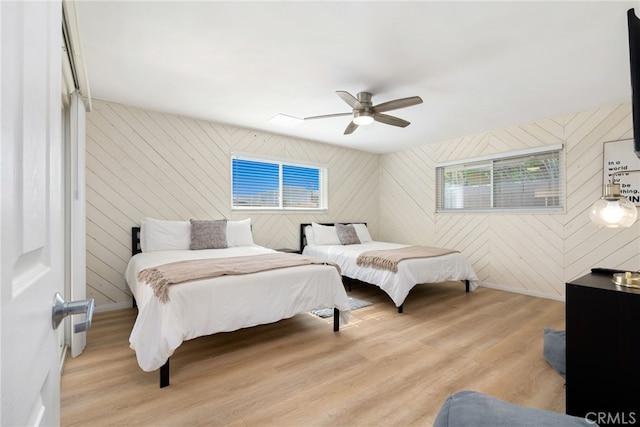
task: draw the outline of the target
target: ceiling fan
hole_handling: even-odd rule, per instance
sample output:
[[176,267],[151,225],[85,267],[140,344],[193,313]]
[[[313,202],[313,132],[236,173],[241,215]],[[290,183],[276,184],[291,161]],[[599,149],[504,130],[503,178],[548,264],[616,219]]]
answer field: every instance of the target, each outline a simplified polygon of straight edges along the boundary
[[352,108],[352,112],[332,114],[308,117],[303,120],[308,120],[353,115],[352,120],[346,128],[344,132],[345,135],[353,133],[359,126],[370,124],[375,121],[394,126],[403,127],[409,126],[410,122],[399,118],[381,113],[420,104],[424,101],[418,96],[408,97],[385,102],[374,106],[371,101],[372,94],[368,92],[359,92],[356,97],[345,91],[336,91],[337,95],[348,104]]

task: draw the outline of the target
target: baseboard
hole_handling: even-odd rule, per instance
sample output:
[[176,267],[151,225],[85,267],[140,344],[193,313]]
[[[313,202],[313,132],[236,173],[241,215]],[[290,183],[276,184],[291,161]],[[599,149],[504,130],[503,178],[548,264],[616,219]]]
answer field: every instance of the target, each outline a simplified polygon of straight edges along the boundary
[[[478,286],[509,292],[521,294],[564,302],[565,302],[565,296],[555,295],[529,290],[519,289],[491,283],[481,282]],[[94,310],[95,313],[119,310],[132,307],[132,301],[127,301],[125,302],[121,302],[96,306]]]
[[549,294],[541,292],[529,290],[508,287],[492,283],[481,282],[479,286],[485,287],[498,290],[515,293],[531,296],[548,299],[565,302],[565,295],[559,295]]

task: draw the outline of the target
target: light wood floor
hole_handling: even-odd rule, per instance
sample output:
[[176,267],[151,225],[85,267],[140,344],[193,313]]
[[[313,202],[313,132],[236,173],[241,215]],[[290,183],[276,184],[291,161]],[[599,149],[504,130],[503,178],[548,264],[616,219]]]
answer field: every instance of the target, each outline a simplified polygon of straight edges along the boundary
[[171,386],[160,390],[157,372],[145,373],[138,367],[134,352],[128,348],[128,337],[136,316],[136,309],[129,309],[96,314],[83,355],[66,361],[62,377],[62,426],[151,426],[170,425],[209,426],[430,426],[446,397],[453,392],[465,389],[481,391],[516,404],[564,413],[565,401],[564,381],[545,361],[542,355],[544,328],[564,329],[564,303],[483,288],[467,295],[461,283],[421,285],[412,291],[405,304],[404,314],[398,314],[390,299],[376,287],[355,284],[349,295],[371,301],[374,305],[354,311],[350,322],[337,333],[332,332],[332,320],[304,314],[272,324],[200,338],[183,343],[171,358]]

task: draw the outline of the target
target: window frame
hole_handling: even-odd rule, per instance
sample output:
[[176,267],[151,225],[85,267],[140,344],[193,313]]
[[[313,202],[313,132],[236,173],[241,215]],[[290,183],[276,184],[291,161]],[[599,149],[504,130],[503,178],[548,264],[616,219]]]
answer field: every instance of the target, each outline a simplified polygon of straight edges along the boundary
[[[281,158],[256,154],[235,152],[230,155],[230,191],[231,207],[232,211],[269,211],[290,212],[313,211],[315,212],[328,210],[328,166],[325,164]],[[278,165],[278,206],[236,206],[234,199],[234,160],[240,160],[273,165]],[[318,169],[318,207],[306,207],[284,206],[283,168],[287,166],[301,168]]]
[[[494,154],[461,160],[442,162],[435,165],[435,213],[517,213],[560,214],[565,213],[566,205],[565,162],[563,143],[504,153]],[[558,159],[558,206],[547,206],[495,207],[494,190],[495,163],[506,160],[523,159],[533,156],[557,153]],[[490,164],[490,207],[474,208],[444,208],[446,204],[444,186],[444,176],[447,167],[453,167],[458,166],[472,168]]]

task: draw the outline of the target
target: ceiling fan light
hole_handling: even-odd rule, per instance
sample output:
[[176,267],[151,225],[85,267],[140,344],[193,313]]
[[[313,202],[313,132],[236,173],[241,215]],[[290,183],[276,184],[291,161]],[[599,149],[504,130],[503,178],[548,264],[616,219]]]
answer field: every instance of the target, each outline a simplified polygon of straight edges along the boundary
[[367,112],[354,112],[353,123],[354,123],[359,126],[369,125],[369,124],[373,123],[374,119],[373,115],[372,115]]

